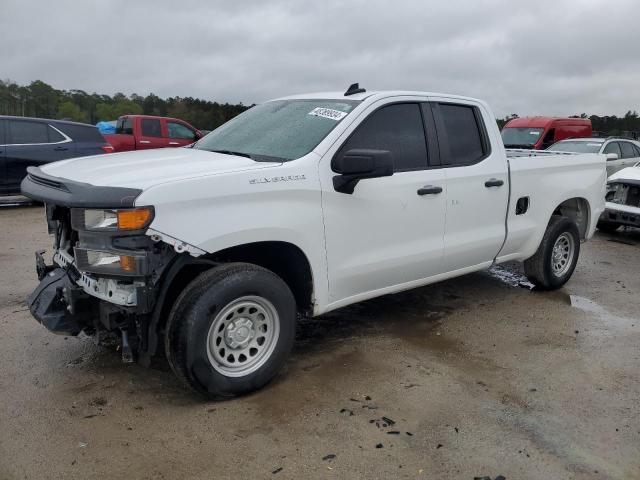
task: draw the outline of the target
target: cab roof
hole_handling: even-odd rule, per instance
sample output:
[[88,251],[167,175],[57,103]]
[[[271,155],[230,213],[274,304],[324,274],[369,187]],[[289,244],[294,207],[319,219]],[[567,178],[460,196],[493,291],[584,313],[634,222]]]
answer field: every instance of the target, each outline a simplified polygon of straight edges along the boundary
[[300,94],[277,98],[276,100],[306,99],[341,100],[355,100],[359,101],[368,100],[372,101],[390,97],[403,96],[438,97],[442,97],[470,101],[480,103],[485,103],[480,100],[474,98],[456,95],[440,93],[420,91],[387,90],[389,91],[367,91],[362,93],[358,93],[346,96],[344,91],[321,92]]

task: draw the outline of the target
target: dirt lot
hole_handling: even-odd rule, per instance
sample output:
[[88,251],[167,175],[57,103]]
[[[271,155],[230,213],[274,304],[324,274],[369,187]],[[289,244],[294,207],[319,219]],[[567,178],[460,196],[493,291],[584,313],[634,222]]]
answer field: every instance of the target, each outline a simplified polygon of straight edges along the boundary
[[50,334],[29,315],[23,301],[36,284],[33,250],[50,247],[41,207],[0,209],[0,457],[0,479],[96,478],[193,479],[254,478],[396,478],[471,479],[475,477],[504,475],[507,479],[639,479],[640,470],[640,231],[598,236],[584,246],[576,273],[564,290],[548,293],[530,291],[516,265],[504,267],[409,292],[362,303],[300,325],[296,350],[284,371],[265,389],[249,397],[209,404],[185,391],[166,367],[151,369],[122,364],[115,348],[96,347],[90,338],[67,338]]

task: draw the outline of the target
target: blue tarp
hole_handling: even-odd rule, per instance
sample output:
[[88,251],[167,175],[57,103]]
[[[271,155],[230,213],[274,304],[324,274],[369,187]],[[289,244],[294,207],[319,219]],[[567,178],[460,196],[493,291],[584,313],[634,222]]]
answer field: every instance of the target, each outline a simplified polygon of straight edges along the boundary
[[116,121],[101,121],[96,124],[96,126],[102,134],[114,134],[116,129]]

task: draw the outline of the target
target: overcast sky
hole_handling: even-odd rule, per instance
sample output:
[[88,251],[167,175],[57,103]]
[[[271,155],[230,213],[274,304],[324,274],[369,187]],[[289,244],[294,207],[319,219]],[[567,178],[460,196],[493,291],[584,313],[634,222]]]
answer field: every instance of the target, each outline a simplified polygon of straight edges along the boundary
[[591,114],[623,114],[628,110],[640,110],[640,5],[638,0],[540,0],[525,2],[513,0],[312,1],[264,0],[195,1],[107,0],[98,1],[2,0],[0,19],[0,77],[24,84],[38,78],[60,89],[81,89],[91,92],[170,96],[189,96],[218,101],[258,103],[273,97],[312,91],[341,90],[356,81],[369,90],[394,89],[424,90],[475,96],[489,101],[498,117],[511,113],[563,115],[585,112]]

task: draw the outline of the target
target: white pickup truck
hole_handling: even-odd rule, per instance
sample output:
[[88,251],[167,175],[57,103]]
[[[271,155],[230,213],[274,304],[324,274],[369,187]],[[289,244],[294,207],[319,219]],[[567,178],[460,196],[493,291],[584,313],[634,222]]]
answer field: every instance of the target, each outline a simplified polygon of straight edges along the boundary
[[122,340],[124,360],[145,363],[164,351],[174,372],[197,391],[209,397],[239,395],[261,387],[279,371],[293,345],[297,314],[317,316],[349,304],[459,276],[508,261],[523,260],[528,278],[542,289],[558,289],[572,276],[582,241],[591,237],[605,204],[605,156],[596,154],[507,156],[492,112],[484,102],[459,96],[405,91],[367,92],[355,84],[345,93],[322,93],[281,98],[251,108],[187,148],[140,151],[63,161],[31,169],[21,188],[25,195],[46,203],[48,229],[55,237],[52,265],[46,264],[41,251],[36,254],[40,284],[27,301],[35,318],[52,331],[72,335],[82,331],[100,336],[114,331]]

